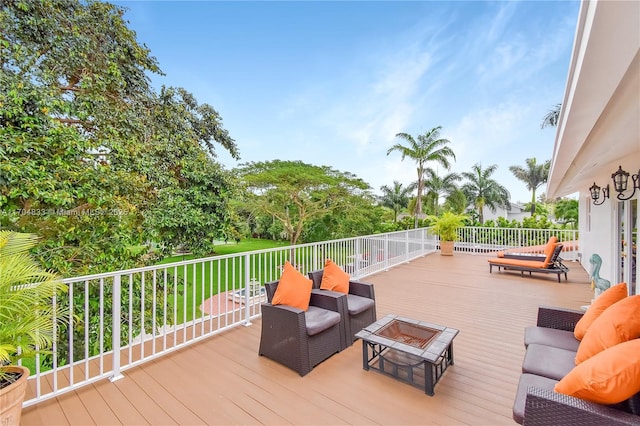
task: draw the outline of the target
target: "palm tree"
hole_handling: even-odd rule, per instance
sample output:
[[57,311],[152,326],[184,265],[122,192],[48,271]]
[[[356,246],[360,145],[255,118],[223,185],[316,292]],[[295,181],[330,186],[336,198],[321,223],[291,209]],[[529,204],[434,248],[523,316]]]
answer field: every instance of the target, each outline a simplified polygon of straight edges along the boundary
[[422,135],[418,135],[417,141],[410,135],[406,133],[399,133],[395,135],[406,141],[408,145],[396,144],[387,150],[387,155],[394,151],[400,151],[403,160],[408,157],[414,160],[418,165],[417,171],[418,177],[416,205],[416,227],[417,225],[417,218],[422,212],[422,202],[423,180],[424,172],[426,163],[433,161],[437,162],[448,170],[450,169],[449,156],[455,160],[455,155],[451,148],[446,146],[450,141],[440,137],[440,132],[442,125],[434,128]]
[[528,190],[532,191],[531,208],[531,216],[534,216],[536,211],[536,189],[546,182],[549,174],[550,162],[549,160],[542,164],[537,164],[535,157],[526,159],[526,167],[514,165],[509,167],[509,169],[515,177],[526,184]]
[[468,180],[461,188],[467,199],[473,202],[478,214],[480,223],[484,224],[483,209],[486,205],[494,212],[497,206],[504,206],[508,208],[510,196],[508,190],[490,177],[497,169],[497,165],[495,164],[488,167],[483,170],[481,164],[477,163],[472,168],[472,172],[461,172],[462,177]]
[[461,176],[456,173],[450,173],[440,177],[432,168],[427,168],[425,172],[424,189],[426,190],[426,194],[428,198],[433,204],[432,208],[433,214],[438,215],[439,205],[439,200],[441,196],[447,196],[458,189],[456,183],[461,180]]
[[562,105],[563,104],[559,103],[551,110],[545,115],[541,124],[541,128],[550,127],[556,127],[559,119],[559,115],[561,110]]
[[382,195],[379,199],[382,205],[391,208],[394,212],[394,222],[396,222],[398,213],[404,208],[408,206],[410,198],[410,193],[413,189],[411,186],[407,187],[403,187],[402,183],[394,180],[393,189],[386,185],[381,186]]

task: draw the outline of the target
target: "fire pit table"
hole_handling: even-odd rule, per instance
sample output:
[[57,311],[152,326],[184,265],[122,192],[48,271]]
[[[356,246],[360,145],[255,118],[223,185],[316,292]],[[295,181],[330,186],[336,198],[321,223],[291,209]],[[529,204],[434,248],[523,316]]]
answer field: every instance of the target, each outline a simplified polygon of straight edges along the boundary
[[448,366],[454,364],[453,349],[453,341],[459,330],[395,315],[388,315],[358,332],[355,336],[363,340],[363,370],[373,369],[407,383],[424,389],[426,394],[433,396],[435,386]]

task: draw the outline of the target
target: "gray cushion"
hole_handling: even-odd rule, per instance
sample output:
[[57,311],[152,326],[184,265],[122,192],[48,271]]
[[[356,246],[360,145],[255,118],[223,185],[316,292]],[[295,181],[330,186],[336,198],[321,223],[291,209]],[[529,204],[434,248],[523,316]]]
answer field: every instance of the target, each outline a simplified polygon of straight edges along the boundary
[[308,310],[305,313],[305,317],[307,333],[310,336],[317,334],[339,323],[341,319],[341,315],[339,313],[314,306],[309,306]]
[[356,315],[361,313],[373,307],[375,302],[371,299],[364,297],[351,294],[347,294],[347,300],[348,310],[350,315]]
[[530,344],[527,348],[522,369],[522,373],[528,373],[546,377],[555,380],[560,380],[575,367],[575,358],[576,352],[544,345]]
[[558,381],[544,377],[528,374],[521,374],[513,407],[513,418],[518,424],[523,424],[526,403],[527,389],[531,386],[544,389],[552,390]]
[[545,327],[531,326],[525,328],[524,339],[525,348],[530,344],[539,344],[568,350],[577,352],[580,341],[575,338],[573,331],[559,330]]

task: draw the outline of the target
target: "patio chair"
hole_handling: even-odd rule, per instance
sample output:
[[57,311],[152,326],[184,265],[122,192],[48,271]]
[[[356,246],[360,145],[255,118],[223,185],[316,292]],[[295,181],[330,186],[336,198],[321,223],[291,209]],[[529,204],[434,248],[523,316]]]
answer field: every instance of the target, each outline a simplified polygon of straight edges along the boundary
[[491,274],[493,266],[497,267],[499,272],[501,269],[508,270],[513,270],[520,271],[522,276],[528,271],[530,276],[533,272],[557,274],[558,282],[562,281],[560,275],[564,273],[565,281],[569,280],[567,274],[569,270],[562,262],[559,256],[564,246],[560,243],[556,243],[553,249],[547,248],[545,252],[546,257],[543,261],[537,260],[525,260],[502,257],[488,260]]
[[296,371],[302,376],[308,374],[315,366],[336,353],[342,350],[342,333],[340,324],[344,322],[342,319],[346,310],[346,297],[333,294],[312,293],[307,311],[287,305],[275,305],[271,304],[278,285],[279,281],[265,283],[267,295],[267,303],[261,304],[262,316],[262,325],[259,354],[278,362]]
[[[346,296],[347,306],[347,319],[344,323],[343,331],[343,343],[345,348],[352,345],[356,339],[355,334],[377,320],[376,313],[375,296],[373,284],[353,280],[349,280],[349,288]],[[318,270],[307,273],[313,283],[313,288],[312,292],[316,294],[328,292],[327,290],[320,290],[324,270]]]
[[552,250],[558,242],[558,238],[555,236],[550,236],[546,244],[542,245],[529,246],[509,249],[497,252],[497,257],[502,258],[506,258],[526,260],[532,260],[545,261],[547,250]]

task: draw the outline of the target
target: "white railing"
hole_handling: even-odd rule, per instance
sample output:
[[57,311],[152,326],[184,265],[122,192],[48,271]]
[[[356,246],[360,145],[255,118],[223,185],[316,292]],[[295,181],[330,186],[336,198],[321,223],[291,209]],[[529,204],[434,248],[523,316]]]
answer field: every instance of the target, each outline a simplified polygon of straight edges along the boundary
[[251,320],[260,315],[260,303],[266,299],[262,284],[279,279],[284,261],[290,261],[303,274],[322,268],[326,259],[330,258],[345,268],[355,278],[361,278],[434,251],[437,239],[425,229],[413,230],[227,255],[197,259],[80,277],[64,279],[69,289],[63,300],[54,301],[70,306],[74,319],[65,324],[57,324],[59,337],[50,356],[36,358],[24,407],[106,378],[117,381],[125,370],[168,353],[235,326],[251,324]]
[[[279,279],[284,262],[289,261],[303,274],[322,268],[326,259],[331,258],[355,278],[362,278],[436,251],[439,242],[427,227],[412,230],[204,258],[107,273],[64,279],[69,289],[62,300],[53,300],[69,306],[74,319],[64,324],[57,324],[59,338],[55,344],[51,355],[34,360],[31,367],[36,372],[29,377],[30,384],[24,406],[28,406],[105,378],[116,380],[122,377],[123,371],[233,327],[251,324],[251,320],[260,315],[260,305],[265,299],[263,283]],[[477,253],[504,249],[530,243],[545,243],[549,233],[545,230],[528,230],[465,228],[460,230],[461,239],[456,245],[456,250]],[[560,239],[576,241],[575,232]]]
[[562,260],[577,260],[579,256],[578,237],[578,230],[540,229],[478,227],[465,227],[458,230],[459,240],[454,247],[457,252],[480,253],[485,253],[499,251],[505,251],[536,253],[544,251],[544,246],[550,237],[555,235],[563,245]]

